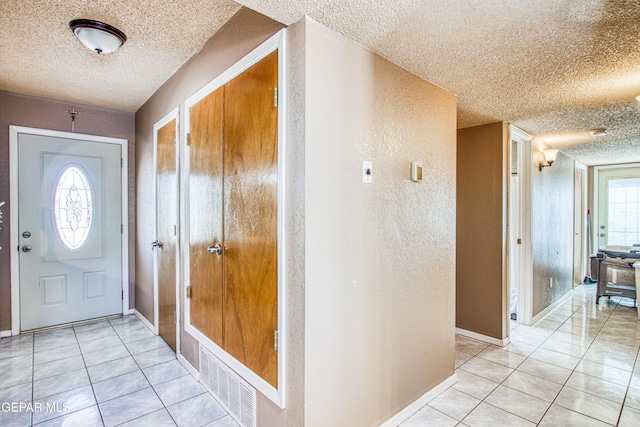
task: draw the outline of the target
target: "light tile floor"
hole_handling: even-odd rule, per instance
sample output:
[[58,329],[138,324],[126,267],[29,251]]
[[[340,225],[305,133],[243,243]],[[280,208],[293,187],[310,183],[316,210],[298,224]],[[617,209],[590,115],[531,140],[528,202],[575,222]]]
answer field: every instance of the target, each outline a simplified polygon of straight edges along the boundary
[[456,335],[455,365],[458,382],[435,398],[419,411],[403,423],[400,427],[433,426],[570,426],[590,427],[617,425],[623,427],[640,426],[640,322],[632,300],[624,298],[600,298],[600,304],[595,304],[595,285],[577,287],[572,298],[532,326],[519,325],[513,321],[510,337],[511,343],[503,348]]
[[81,427],[104,426],[181,426],[238,427],[236,423],[199,383],[177,360],[175,354],[162,338],[156,336],[133,315],[1,339],[0,347],[0,427],[53,426],[76,426]]

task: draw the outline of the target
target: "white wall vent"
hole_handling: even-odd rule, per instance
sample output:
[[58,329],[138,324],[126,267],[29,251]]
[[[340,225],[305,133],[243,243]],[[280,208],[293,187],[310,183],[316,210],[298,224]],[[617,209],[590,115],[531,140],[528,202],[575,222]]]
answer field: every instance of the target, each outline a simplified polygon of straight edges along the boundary
[[238,423],[241,427],[256,427],[256,390],[245,381],[215,356],[202,346],[200,346],[200,381],[210,392],[214,397]]

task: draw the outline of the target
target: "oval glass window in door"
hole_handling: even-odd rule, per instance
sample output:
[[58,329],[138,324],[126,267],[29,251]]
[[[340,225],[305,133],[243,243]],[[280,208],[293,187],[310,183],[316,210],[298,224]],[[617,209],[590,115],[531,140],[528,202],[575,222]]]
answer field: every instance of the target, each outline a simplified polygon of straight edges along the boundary
[[93,189],[86,173],[79,165],[71,164],[64,168],[55,186],[53,213],[55,227],[60,240],[68,249],[73,250],[79,249],[88,239],[93,223]]

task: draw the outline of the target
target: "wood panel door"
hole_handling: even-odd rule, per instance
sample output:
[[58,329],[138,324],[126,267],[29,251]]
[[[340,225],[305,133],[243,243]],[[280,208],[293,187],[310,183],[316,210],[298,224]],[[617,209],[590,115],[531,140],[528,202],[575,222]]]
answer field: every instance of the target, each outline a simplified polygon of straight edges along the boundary
[[176,351],[176,326],[175,322],[176,304],[176,275],[177,223],[177,196],[176,155],[177,122],[175,118],[157,130],[157,165],[156,188],[156,221],[158,246],[156,246],[157,254],[158,311],[159,335]]
[[197,329],[219,345],[223,344],[223,308],[222,255],[208,252],[208,248],[223,243],[222,174],[223,119],[224,88],[220,88],[207,96],[190,109],[189,160],[190,164],[189,187],[189,242],[191,299],[190,300],[190,321]]
[[276,51],[248,69],[225,85],[224,110],[224,288],[224,349],[275,387],[277,387],[277,352],[274,346],[274,335],[277,329],[277,166],[278,162],[277,143],[277,108],[274,102],[274,91],[277,87],[278,77],[278,52]]

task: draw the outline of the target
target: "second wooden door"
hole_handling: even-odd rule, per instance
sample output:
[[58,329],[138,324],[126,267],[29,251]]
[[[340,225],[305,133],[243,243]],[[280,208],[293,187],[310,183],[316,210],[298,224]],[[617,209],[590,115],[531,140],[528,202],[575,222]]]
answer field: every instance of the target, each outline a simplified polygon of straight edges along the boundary
[[277,351],[275,339],[277,332],[277,197],[278,190],[277,107],[278,56],[276,51],[248,69],[192,107],[190,111],[190,258],[191,323],[230,354],[277,388]]

